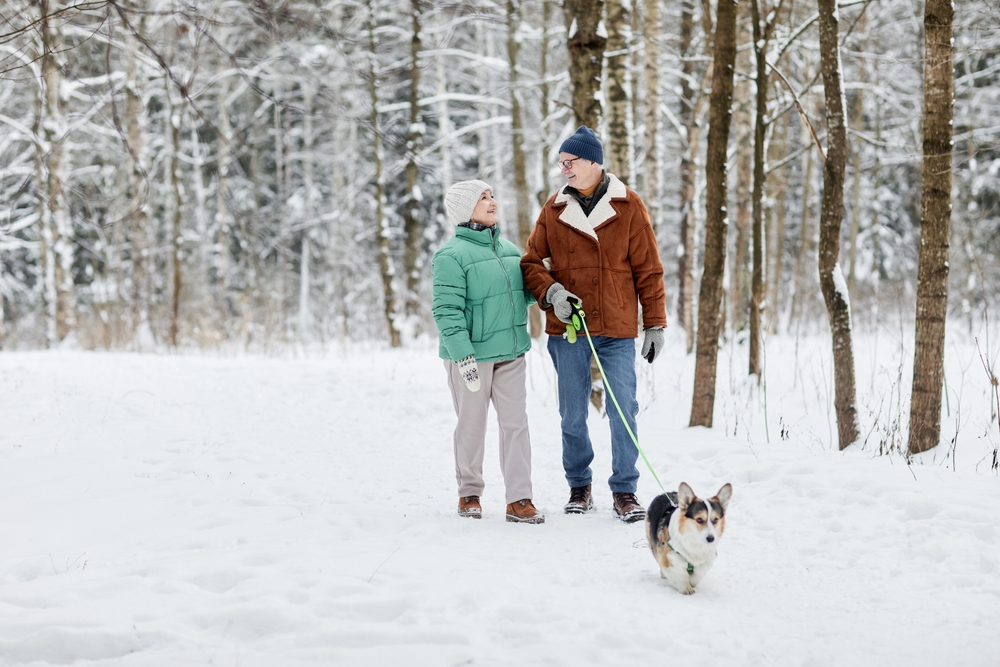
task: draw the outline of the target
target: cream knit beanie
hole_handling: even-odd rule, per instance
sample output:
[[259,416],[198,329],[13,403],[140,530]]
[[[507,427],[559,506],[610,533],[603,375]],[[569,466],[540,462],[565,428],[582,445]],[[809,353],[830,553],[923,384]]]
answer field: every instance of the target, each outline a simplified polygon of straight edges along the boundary
[[480,180],[471,180],[455,183],[447,192],[445,198],[445,208],[449,223],[456,225],[469,221],[482,193],[487,190],[492,190],[490,185]]

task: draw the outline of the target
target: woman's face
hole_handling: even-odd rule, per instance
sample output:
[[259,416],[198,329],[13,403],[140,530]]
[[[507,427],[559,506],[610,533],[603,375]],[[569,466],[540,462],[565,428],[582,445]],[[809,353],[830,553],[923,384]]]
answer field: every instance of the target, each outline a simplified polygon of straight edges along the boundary
[[487,189],[481,194],[479,199],[470,219],[472,221],[487,226],[491,226],[495,225],[498,219],[497,213],[498,205],[492,194],[491,190]]

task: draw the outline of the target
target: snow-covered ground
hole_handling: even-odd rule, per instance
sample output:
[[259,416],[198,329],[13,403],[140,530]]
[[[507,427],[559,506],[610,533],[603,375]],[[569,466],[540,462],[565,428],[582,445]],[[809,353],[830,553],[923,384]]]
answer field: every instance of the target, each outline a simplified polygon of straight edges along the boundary
[[[910,379],[904,344],[887,336],[859,336],[857,365],[864,447],[836,450],[829,351],[823,338],[770,339],[766,391],[746,383],[740,345],[722,349],[715,429],[687,428],[694,363],[672,330],[669,348],[652,369],[641,364],[639,439],[666,487],[686,481],[704,495],[731,481],[735,491],[717,563],[694,596],[683,597],[660,580],[640,524],[624,525],[611,515],[608,423],[592,411],[597,512],[586,516],[562,515],[567,489],[562,475],[554,374],[543,344],[529,352],[529,389],[536,505],[548,515],[544,526],[506,524],[494,425],[490,425],[483,521],[458,518],[451,443],[453,411],[435,345],[428,341],[401,351],[360,345],[305,357],[29,352],[0,353],[0,665],[450,666],[455,665],[809,665],[979,666],[1000,664],[1000,482],[991,457],[1000,438],[985,377],[972,341],[949,346],[947,438],[959,428],[954,461],[944,446],[908,464],[899,453],[878,454],[901,445]],[[660,489],[643,467],[639,498],[647,503]]]

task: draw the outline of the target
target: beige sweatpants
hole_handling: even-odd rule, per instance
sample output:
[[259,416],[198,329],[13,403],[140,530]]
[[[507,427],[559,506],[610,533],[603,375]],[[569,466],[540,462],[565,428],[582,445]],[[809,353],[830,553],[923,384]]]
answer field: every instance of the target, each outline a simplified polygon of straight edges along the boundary
[[489,406],[491,401],[497,414],[500,440],[499,461],[506,488],[506,500],[508,504],[519,500],[532,498],[531,473],[531,451],[526,408],[526,361],[523,355],[512,361],[478,363],[478,370],[481,382],[480,390],[474,393],[469,390],[459,372],[457,362],[444,361],[458,422],[454,434],[454,449],[459,497],[482,496],[485,486],[482,473]]

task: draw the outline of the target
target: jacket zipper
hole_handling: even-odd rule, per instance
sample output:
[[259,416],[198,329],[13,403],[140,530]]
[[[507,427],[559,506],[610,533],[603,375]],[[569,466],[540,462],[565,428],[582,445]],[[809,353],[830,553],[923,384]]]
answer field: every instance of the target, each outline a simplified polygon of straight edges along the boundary
[[496,245],[496,239],[491,229],[491,245],[493,252],[499,263],[507,281],[509,298],[511,307],[512,318],[511,327],[513,335],[512,360],[516,354],[517,344],[517,329],[513,319],[515,306],[513,298],[510,277],[497,252]]

